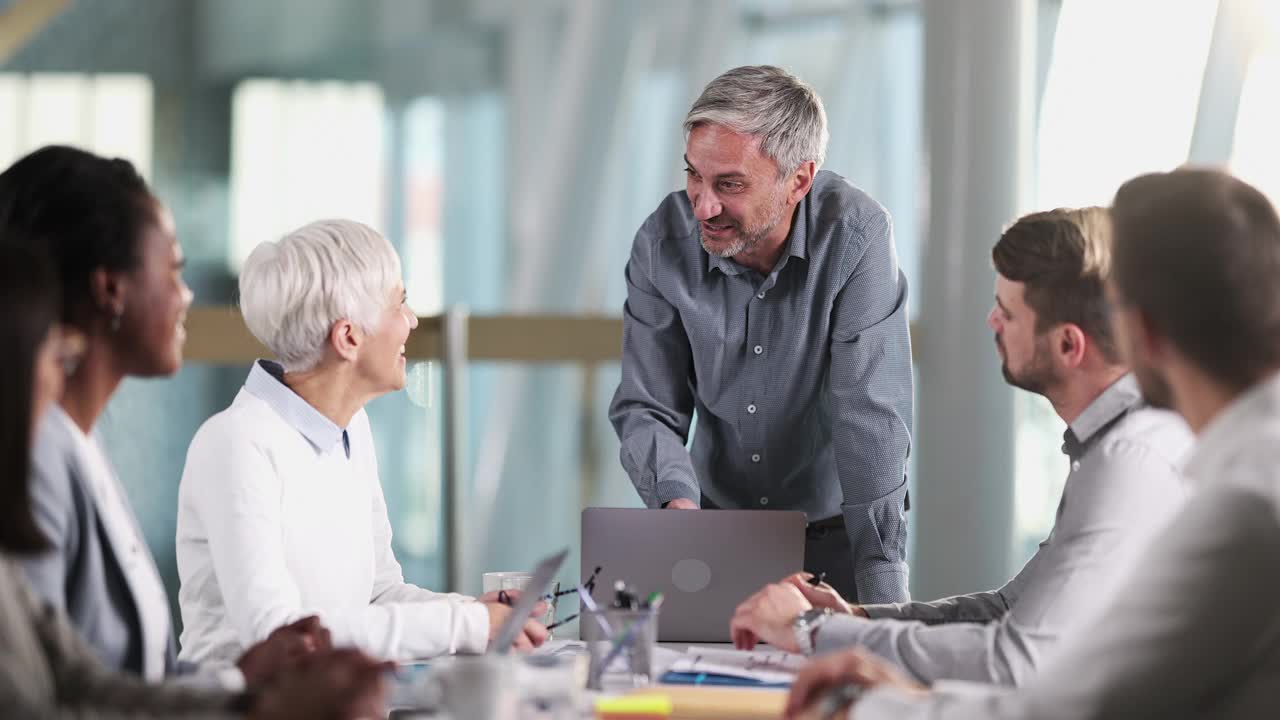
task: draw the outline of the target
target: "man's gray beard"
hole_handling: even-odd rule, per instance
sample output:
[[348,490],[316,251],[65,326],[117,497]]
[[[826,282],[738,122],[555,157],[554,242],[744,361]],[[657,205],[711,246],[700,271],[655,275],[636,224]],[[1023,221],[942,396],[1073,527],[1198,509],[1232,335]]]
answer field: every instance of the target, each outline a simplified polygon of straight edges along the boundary
[[[709,248],[704,237],[700,237],[702,246],[709,254],[724,258],[731,258],[754,248],[774,229],[781,220],[784,210],[784,205],[778,201],[773,216],[763,229],[750,235],[746,235],[740,231],[738,240],[722,251],[716,251]],[[777,194],[772,199],[777,202]]]
[[722,250],[715,250],[708,246],[705,236],[701,240],[702,246],[709,254],[723,258],[731,258],[747,250],[753,243],[749,243],[747,239],[740,236],[737,241]]

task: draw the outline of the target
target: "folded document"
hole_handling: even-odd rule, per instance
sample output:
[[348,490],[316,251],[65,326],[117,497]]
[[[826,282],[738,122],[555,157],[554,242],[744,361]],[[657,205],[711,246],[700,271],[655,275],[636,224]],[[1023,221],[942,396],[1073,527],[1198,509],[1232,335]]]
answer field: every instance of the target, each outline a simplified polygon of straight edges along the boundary
[[683,684],[745,685],[786,687],[790,685],[806,661],[804,656],[778,651],[742,651],[733,649],[699,646],[690,646],[686,652],[672,662],[661,679],[662,683]]

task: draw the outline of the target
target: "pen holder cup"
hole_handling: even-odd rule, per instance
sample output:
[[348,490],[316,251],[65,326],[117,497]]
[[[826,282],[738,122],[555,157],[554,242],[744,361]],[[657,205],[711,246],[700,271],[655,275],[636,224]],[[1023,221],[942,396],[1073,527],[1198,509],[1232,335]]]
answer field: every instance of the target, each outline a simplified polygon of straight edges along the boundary
[[588,688],[593,690],[622,689],[647,686],[656,680],[653,665],[659,620],[658,609],[629,609],[609,608],[596,611],[584,611],[579,622],[581,636],[589,651]]

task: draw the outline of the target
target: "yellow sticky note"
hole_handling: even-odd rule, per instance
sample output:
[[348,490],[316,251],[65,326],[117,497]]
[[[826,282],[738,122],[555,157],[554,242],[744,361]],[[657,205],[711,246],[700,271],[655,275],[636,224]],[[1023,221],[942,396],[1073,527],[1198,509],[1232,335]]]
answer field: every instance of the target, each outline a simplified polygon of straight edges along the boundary
[[618,718],[629,717],[662,718],[669,717],[673,710],[673,706],[669,696],[658,694],[651,694],[606,698],[602,698],[596,702],[595,711],[598,717]]

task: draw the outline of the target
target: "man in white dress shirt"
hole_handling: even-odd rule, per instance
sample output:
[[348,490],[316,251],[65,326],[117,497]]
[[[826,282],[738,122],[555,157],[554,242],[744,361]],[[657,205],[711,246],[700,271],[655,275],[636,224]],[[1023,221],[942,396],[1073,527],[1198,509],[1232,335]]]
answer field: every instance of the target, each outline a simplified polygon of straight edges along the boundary
[[[405,387],[405,341],[418,320],[407,306],[398,257],[387,239],[360,223],[339,220],[315,222],[251,252],[240,277],[241,308],[248,328],[280,361],[257,361],[232,405],[206,422],[192,439],[180,487],[176,553],[181,585],[179,598],[184,624],[181,659],[195,661],[230,658],[280,625],[314,613],[331,632],[334,645],[353,645],[376,657],[404,660],[457,652],[482,653],[512,610],[494,597],[475,598],[434,592],[406,583],[392,550],[392,532],[379,479],[374,441],[364,406],[370,399]],[[516,647],[531,648],[546,639],[546,629],[528,619]],[[540,602],[533,616],[546,610]]]
[[806,668],[791,691],[788,716],[813,715],[814,701],[834,684],[854,682],[865,690],[850,712],[851,718],[1057,718],[1076,720],[1107,718],[1274,718],[1280,705],[1280,414],[1280,218],[1266,198],[1251,186],[1218,171],[1184,169],[1136,178],[1120,188],[1114,201],[1114,268],[1109,285],[1119,339],[1149,403],[1175,408],[1198,438],[1184,473],[1193,489],[1187,503],[1084,632],[1075,633],[1035,677],[1018,690],[960,683],[939,683],[929,692],[866,651],[852,650],[830,655]]
[[1103,282],[1110,263],[1111,227],[1107,209],[1094,207],[1033,213],[1018,220],[1003,233],[991,252],[997,274],[995,306],[987,318],[1009,384],[1045,396],[1068,426],[1063,447],[1069,470],[1052,532],[1021,571],[1002,588],[927,602],[851,606],[823,583],[813,587],[804,573],[767,587],[742,604],[732,623],[739,645],[750,646],[757,637],[789,651],[823,652],[857,645],[891,661],[921,683],[950,678],[1014,686],[1026,681],[1061,642],[1127,572],[1152,535],[1179,508],[1186,491],[1176,465],[1193,441],[1185,423],[1174,413],[1143,404],[1137,382],[1119,356],[1109,322]]

